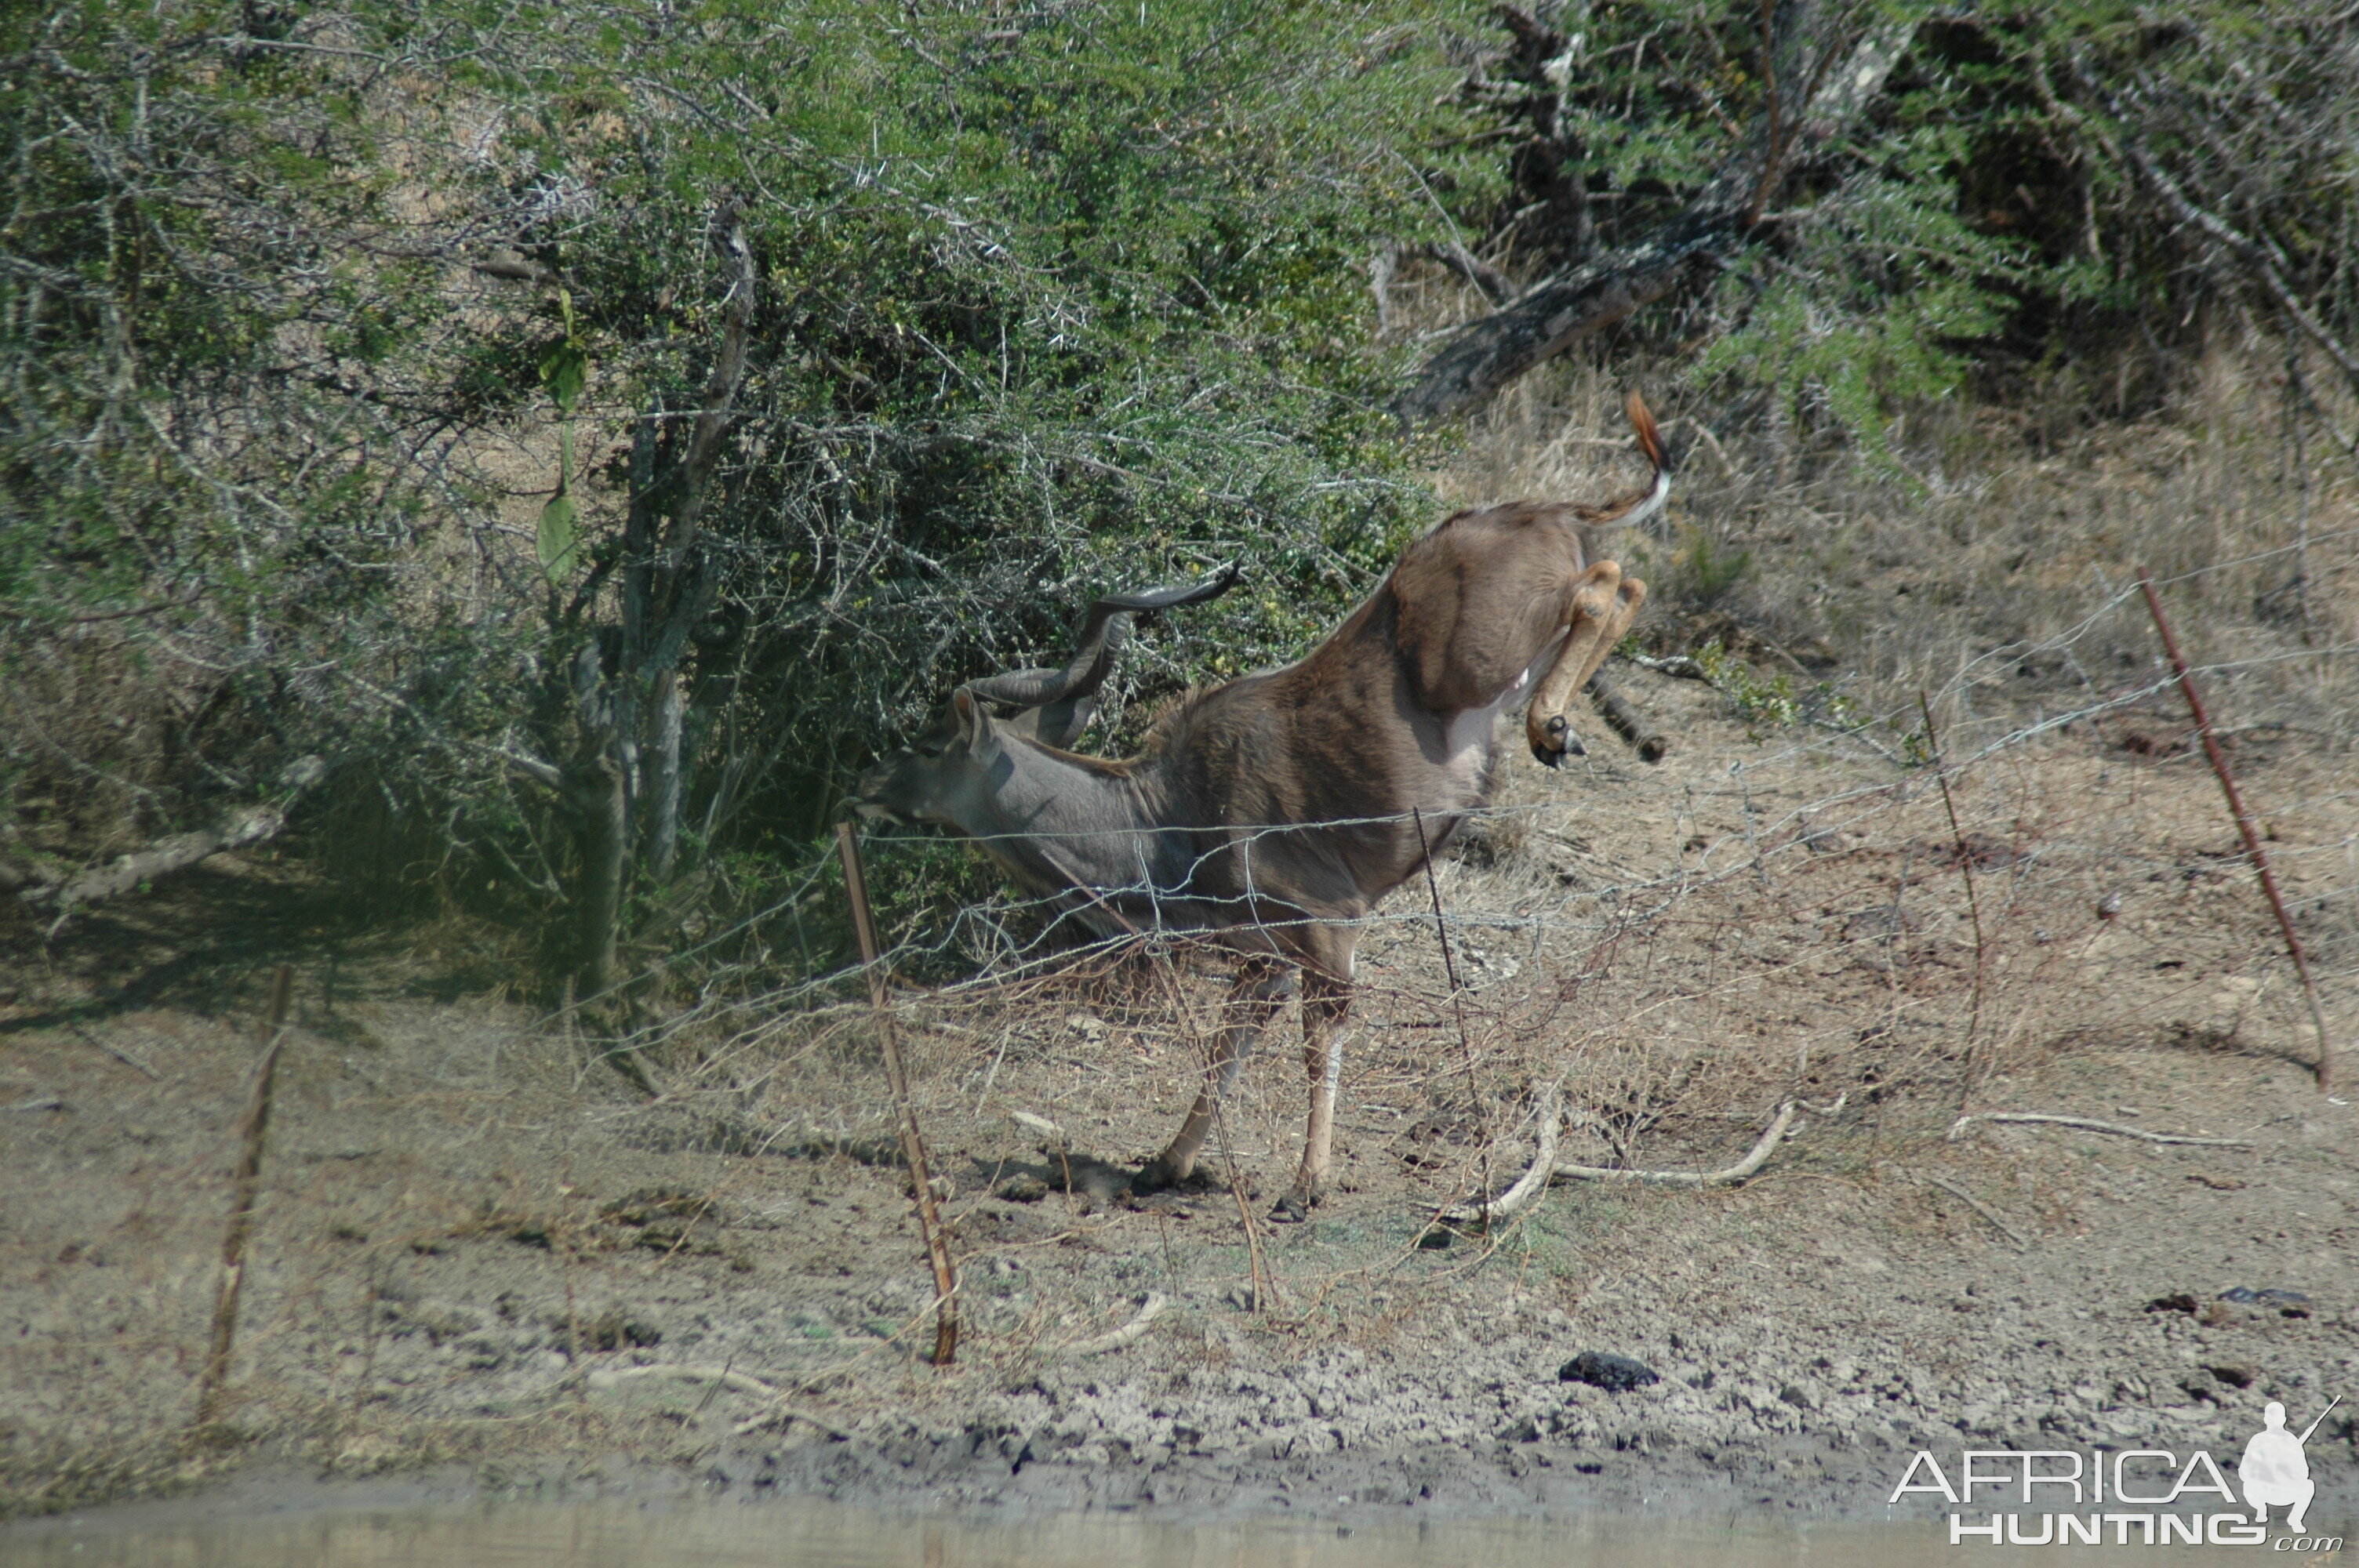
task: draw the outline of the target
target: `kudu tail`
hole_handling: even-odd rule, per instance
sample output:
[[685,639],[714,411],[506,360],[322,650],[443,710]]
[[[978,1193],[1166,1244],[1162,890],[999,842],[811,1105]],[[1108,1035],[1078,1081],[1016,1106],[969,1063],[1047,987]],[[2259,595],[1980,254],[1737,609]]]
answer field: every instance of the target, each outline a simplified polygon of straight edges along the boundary
[[1626,510],[1603,521],[1618,525],[1632,525],[1648,519],[1662,507],[1669,492],[1669,477],[1666,453],[1655,421],[1639,391],[1634,388],[1626,400],[1625,410],[1641,449],[1654,470],[1653,482],[1647,492]]

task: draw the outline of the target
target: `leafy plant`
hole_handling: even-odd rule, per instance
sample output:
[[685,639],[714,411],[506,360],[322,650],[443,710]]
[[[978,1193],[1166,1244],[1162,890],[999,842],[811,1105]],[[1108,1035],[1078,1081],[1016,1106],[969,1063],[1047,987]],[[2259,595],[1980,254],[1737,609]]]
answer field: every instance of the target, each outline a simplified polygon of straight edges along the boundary
[[1715,549],[1708,535],[1698,530],[1679,559],[1680,586],[1699,606],[1708,608],[1719,602],[1748,575],[1755,561],[1750,549]]

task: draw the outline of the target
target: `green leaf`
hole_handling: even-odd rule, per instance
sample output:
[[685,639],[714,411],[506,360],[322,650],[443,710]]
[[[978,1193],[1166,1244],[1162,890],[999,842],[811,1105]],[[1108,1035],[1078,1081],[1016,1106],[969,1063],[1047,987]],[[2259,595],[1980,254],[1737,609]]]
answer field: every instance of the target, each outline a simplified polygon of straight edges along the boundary
[[571,496],[561,492],[548,502],[540,513],[537,534],[538,556],[544,573],[552,583],[560,579],[571,568],[578,546],[577,505]]
[[589,355],[578,344],[569,341],[554,346],[540,362],[539,373],[561,413],[571,414],[586,383]]

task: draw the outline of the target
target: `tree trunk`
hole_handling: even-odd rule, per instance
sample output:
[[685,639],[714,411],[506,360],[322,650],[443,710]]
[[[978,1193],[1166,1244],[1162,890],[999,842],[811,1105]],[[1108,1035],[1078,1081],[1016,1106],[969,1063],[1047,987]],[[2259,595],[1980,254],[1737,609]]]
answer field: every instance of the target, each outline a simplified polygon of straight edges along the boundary
[[1404,425],[1430,423],[1472,408],[1535,366],[1670,291],[1696,259],[1744,244],[1757,225],[1763,206],[1793,166],[1837,135],[1876,96],[1915,31],[1914,18],[1893,23],[1859,40],[1842,67],[1830,72],[1835,45],[1818,43],[1819,11],[1812,0],[1790,0],[1777,6],[1768,56],[1773,63],[1767,106],[1747,146],[1734,155],[1698,196],[1646,240],[1601,254],[1533,287],[1510,306],[1468,327],[1436,353],[1390,406]]
[[1564,275],[1538,285],[1510,307],[1470,326],[1430,360],[1415,382],[1394,399],[1390,410],[1406,425],[1426,424],[1477,406],[1520,375],[1582,339],[1624,319],[1672,289],[1694,257],[1734,243],[1747,226],[1749,174],[1736,189],[1724,176],[1655,235],[1637,244],[1606,252]]
[[577,985],[584,1001],[594,1003],[613,989],[618,978],[617,945],[629,827],[625,774],[610,746],[602,747],[582,768],[574,787],[579,816],[581,958]]
[[645,794],[648,829],[648,862],[652,876],[658,881],[669,881],[676,869],[680,792],[680,750],[684,702],[676,669],[664,669],[657,676],[654,700],[656,731],[649,755],[649,778]]
[[623,537],[617,586],[621,625],[614,646],[588,645],[575,676],[579,720],[585,745],[576,794],[581,856],[579,979],[586,998],[593,998],[617,984],[616,956],[631,846],[644,834],[650,876],[666,881],[676,870],[682,772],[683,693],[678,675],[695,623],[708,612],[720,572],[701,546],[700,514],[745,371],[758,274],[745,236],[740,205],[733,201],[717,217],[730,276],[721,334],[704,395],[683,441],[665,440],[660,406],[638,422],[629,465],[631,495]]

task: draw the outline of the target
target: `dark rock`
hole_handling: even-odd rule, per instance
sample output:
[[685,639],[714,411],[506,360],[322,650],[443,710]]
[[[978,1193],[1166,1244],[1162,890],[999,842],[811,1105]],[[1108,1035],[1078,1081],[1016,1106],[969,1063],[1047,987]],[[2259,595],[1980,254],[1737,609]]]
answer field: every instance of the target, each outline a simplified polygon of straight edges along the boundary
[[2179,1292],[2151,1299],[2146,1305],[2144,1310],[2150,1313],[2162,1312],[2176,1312],[2192,1314],[2198,1312],[2200,1304],[2197,1299],[2191,1292]]
[[1639,1361],[1610,1352],[1583,1351],[1563,1365],[1559,1371],[1560,1381],[1586,1383],[1617,1393],[1658,1382],[1658,1373]]

